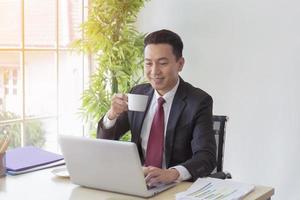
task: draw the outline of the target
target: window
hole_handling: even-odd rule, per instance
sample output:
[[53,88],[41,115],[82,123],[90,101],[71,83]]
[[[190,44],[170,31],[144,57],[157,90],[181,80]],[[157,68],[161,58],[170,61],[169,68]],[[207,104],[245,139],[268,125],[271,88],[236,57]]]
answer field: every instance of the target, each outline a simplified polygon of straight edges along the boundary
[[88,57],[82,54],[73,52],[69,46],[72,41],[82,37],[80,30],[80,24],[86,19],[88,0],[0,0],[0,134],[7,132],[11,134],[12,138],[10,146],[15,147],[29,145],[37,146],[51,150],[57,150],[57,134],[75,134],[80,135],[84,134],[84,126],[78,113],[81,104],[80,99],[85,83],[89,74]]

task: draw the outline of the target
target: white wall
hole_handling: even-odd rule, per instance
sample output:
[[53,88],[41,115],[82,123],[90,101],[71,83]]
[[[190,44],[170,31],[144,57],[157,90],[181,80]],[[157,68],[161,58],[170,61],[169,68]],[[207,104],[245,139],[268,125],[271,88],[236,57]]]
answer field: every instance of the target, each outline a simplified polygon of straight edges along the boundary
[[182,77],[186,80],[210,93],[214,99],[214,114],[227,114],[230,119],[228,124],[227,131],[224,168],[232,173],[235,180],[275,187],[275,195],[272,199],[298,200],[299,196],[295,189],[300,189],[300,157],[298,152],[300,148],[300,90],[300,21],[300,1],[291,0],[176,0],[151,0],[140,13],[138,23],[139,31],[150,32],[158,29],[165,28],[173,30],[181,35],[185,45],[184,52],[186,62]]

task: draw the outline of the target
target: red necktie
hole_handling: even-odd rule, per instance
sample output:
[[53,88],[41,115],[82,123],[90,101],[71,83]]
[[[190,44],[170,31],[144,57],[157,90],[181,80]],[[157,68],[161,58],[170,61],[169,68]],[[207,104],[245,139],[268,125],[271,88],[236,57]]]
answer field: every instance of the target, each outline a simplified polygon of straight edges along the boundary
[[145,166],[153,166],[161,168],[162,166],[163,151],[164,145],[164,112],[163,105],[166,101],[161,97],[159,98],[158,99],[158,104],[156,112],[153,119],[151,128],[148,140],[146,155]]

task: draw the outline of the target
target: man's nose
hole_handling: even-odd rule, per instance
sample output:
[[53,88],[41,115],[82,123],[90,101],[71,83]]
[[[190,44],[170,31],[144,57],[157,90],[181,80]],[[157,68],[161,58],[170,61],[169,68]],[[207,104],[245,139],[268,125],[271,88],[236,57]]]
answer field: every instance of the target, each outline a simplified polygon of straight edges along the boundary
[[160,73],[160,69],[158,64],[153,64],[152,70],[152,74],[155,75],[161,74]]

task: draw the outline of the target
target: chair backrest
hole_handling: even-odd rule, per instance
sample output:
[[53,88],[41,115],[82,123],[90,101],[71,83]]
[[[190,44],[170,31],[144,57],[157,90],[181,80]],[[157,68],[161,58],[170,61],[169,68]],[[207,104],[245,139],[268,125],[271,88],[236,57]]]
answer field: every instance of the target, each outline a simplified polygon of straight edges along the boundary
[[226,130],[225,132],[226,124],[228,117],[227,116],[215,115],[213,117],[213,129],[215,133],[215,137],[217,146],[217,164],[216,171],[219,172],[223,171],[223,161],[225,141],[225,136]]

